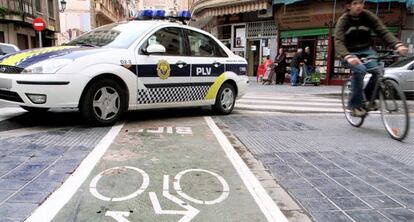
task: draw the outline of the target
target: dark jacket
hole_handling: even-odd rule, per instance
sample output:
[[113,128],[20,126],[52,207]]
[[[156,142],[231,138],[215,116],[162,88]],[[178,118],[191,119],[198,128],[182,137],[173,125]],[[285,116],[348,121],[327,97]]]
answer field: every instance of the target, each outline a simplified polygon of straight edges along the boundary
[[376,15],[371,12],[367,10],[363,10],[358,17],[352,17],[348,12],[344,14],[340,17],[336,26],[335,39],[335,48],[337,54],[343,57],[357,51],[370,48],[372,42],[371,31],[373,31],[390,46],[394,46],[399,42],[397,38],[391,33]]
[[304,52],[301,54],[303,54],[302,57],[303,62],[308,66],[313,66],[313,62],[312,57],[310,53],[309,54]]
[[300,53],[297,52],[293,57],[291,61],[291,67],[298,68],[299,68],[300,63],[303,62],[303,58],[302,53],[304,52]]
[[286,53],[283,53],[275,57],[274,63],[276,63],[275,70],[275,72],[286,72],[287,63],[286,62]]

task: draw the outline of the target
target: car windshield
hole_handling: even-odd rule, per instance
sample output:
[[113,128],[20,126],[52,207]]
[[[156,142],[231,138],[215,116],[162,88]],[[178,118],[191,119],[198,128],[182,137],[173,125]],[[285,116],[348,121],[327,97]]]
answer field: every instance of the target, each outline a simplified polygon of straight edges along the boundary
[[63,45],[77,45],[95,47],[106,47],[127,48],[140,36],[146,32],[151,26],[150,24],[140,24],[139,28],[135,28],[139,26],[132,25],[128,23],[115,23],[100,27],[84,34],[77,38]]
[[408,57],[410,58],[405,58],[398,61],[390,65],[389,67],[394,68],[398,67],[402,67],[406,65],[414,60],[414,57]]

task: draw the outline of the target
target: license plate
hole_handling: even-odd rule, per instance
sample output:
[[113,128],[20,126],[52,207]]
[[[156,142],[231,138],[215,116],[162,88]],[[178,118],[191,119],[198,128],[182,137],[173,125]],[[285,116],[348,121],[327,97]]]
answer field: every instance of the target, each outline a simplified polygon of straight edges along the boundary
[[1,88],[6,89],[11,89],[12,87],[12,80],[8,79],[4,79],[0,78],[0,90]]

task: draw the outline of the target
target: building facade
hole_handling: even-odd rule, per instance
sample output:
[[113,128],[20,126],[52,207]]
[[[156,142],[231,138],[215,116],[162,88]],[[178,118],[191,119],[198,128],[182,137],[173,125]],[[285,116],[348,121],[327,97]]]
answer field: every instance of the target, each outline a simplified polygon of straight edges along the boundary
[[136,0],[138,9],[160,9],[170,13],[173,12],[175,13],[182,10],[188,10],[188,1],[186,0]]
[[39,46],[39,40],[38,33],[33,29],[32,24],[33,18],[42,17],[46,24],[44,31],[42,31],[42,46],[52,46],[56,44],[55,33],[60,31],[59,18],[59,5],[58,0],[0,0],[0,42],[8,43],[16,45],[21,49],[25,49],[34,48]]
[[188,2],[195,21],[191,22],[190,25],[198,27],[210,32],[217,37],[229,48],[235,53],[247,59],[248,63],[248,75],[252,76],[256,74],[257,69],[260,63],[268,56],[272,59],[276,56],[277,40],[277,27],[273,17],[273,9],[268,0],[192,0]]
[[134,10],[136,10],[135,1],[129,0],[71,0],[67,2],[65,12],[60,13],[60,20],[61,32],[57,34],[58,43],[59,45],[69,41],[84,33],[100,26],[125,20],[134,14]]
[[[335,53],[334,39],[335,25],[338,19],[345,10],[345,0],[328,1],[318,0],[310,0],[273,0],[274,19],[277,24],[279,33],[278,38],[279,46],[284,48],[287,53],[288,63],[298,48],[310,47],[311,53],[313,60],[314,72],[320,73],[322,84],[337,85],[342,84],[345,80],[349,78],[350,72],[343,64],[341,58],[337,57]],[[382,1],[379,3],[375,0],[367,0],[365,3],[365,8],[375,13],[396,36],[406,42],[411,40],[413,33],[412,24],[408,20],[413,18],[410,11],[407,9],[405,1]],[[373,33],[373,47],[380,52],[387,48]],[[405,37],[404,39],[402,33]]]

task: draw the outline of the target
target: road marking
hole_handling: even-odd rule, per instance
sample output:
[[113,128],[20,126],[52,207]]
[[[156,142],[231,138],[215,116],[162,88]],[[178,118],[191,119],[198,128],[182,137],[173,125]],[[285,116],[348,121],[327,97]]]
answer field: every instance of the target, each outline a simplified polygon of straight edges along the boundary
[[21,108],[15,108],[9,107],[11,108],[0,108],[0,121],[2,121],[13,117],[18,115],[22,113],[23,113],[27,112],[25,111]]
[[111,129],[87,157],[83,160],[79,166],[71,176],[64,182],[60,188],[53,193],[51,195],[43,204],[38,207],[30,217],[25,220],[27,222],[51,221],[55,216],[64,206],[71,198],[76,192],[82,184],[87,178],[95,166],[102,157],[122,128],[124,124],[123,123],[113,126]]
[[225,152],[246,186],[249,191],[253,197],[268,221],[288,222],[287,218],[283,214],[274,202],[266,192],[260,183],[240,157],[234,149],[234,148],[225,136],[212,119],[211,117],[205,117],[206,122],[216,137]]
[[[217,204],[225,200],[229,195],[229,186],[225,179],[219,175],[213,172],[207,170],[199,169],[190,169],[182,171],[175,176],[173,184],[176,191],[180,196],[186,199],[195,203],[200,204],[210,205]],[[214,176],[219,180],[222,185],[223,189],[222,194],[217,199],[210,201],[205,201],[196,199],[183,192],[183,191],[180,185],[180,181],[182,176],[190,172],[202,172],[210,174]]]
[[[106,201],[111,201],[116,202],[128,200],[136,197],[145,191],[146,189],[149,185],[150,180],[148,174],[144,171],[138,168],[129,166],[125,166],[123,167],[116,167],[108,169],[104,171],[103,171],[94,177],[91,182],[89,188],[92,195],[101,200]],[[129,195],[123,197],[115,198],[108,197],[104,196],[98,192],[97,185],[99,181],[102,177],[104,175],[112,173],[110,172],[115,172],[119,170],[123,170],[125,169],[129,169],[137,172],[142,175],[143,179],[142,185],[134,192]]]

